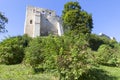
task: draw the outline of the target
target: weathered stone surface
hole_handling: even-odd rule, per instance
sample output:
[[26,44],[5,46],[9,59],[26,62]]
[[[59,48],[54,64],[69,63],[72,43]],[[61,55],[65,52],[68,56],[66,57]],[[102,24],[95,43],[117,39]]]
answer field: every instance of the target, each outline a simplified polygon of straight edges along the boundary
[[50,10],[46,9],[40,8],[29,6],[28,5],[26,12],[26,16],[24,30],[24,34],[28,34],[30,37],[45,36],[46,36],[50,34],[57,35],[61,36],[63,34],[62,21],[60,17],[56,15],[55,11]]

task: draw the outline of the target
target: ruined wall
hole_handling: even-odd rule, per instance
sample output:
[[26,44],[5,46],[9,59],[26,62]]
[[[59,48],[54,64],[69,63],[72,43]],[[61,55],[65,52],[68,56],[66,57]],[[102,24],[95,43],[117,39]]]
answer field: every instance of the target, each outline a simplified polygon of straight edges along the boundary
[[33,25],[34,27],[34,21],[35,23],[34,19],[34,15],[33,11],[32,13],[33,9],[32,7],[27,7],[26,16],[25,20],[24,33],[30,35],[28,36],[33,37],[33,27],[34,29]]
[[63,33],[62,25],[61,25],[62,23],[61,18],[56,15],[55,11],[50,10],[46,9],[33,7],[29,6],[28,8],[27,6],[26,18],[25,22],[25,26],[24,33],[27,34],[32,37],[41,36],[46,36],[50,34],[56,35],[60,35],[60,37]]

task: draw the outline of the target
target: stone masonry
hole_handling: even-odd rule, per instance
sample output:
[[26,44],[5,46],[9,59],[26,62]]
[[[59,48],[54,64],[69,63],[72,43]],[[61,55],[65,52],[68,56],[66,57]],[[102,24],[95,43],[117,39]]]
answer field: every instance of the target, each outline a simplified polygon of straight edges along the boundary
[[62,21],[60,17],[56,15],[55,11],[46,9],[40,8],[29,6],[28,5],[26,12],[25,24],[24,29],[24,34],[27,34],[31,37],[44,36],[48,36],[50,34],[54,35],[58,35],[61,36],[63,34]]

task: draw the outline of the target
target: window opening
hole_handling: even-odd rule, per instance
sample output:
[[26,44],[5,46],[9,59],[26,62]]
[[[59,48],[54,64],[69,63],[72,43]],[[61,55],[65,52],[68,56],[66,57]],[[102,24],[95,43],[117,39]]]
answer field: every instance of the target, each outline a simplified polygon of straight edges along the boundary
[[35,13],[35,9],[33,9],[33,13]]
[[52,13],[50,11],[49,13],[50,17]]
[[32,24],[32,20],[30,20],[30,24]]
[[45,11],[42,11],[42,14],[45,14]]

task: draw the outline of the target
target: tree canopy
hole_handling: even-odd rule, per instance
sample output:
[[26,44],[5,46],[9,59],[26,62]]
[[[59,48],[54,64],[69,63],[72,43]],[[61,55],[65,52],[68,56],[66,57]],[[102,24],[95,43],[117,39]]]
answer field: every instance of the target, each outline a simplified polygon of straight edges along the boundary
[[5,27],[5,24],[8,23],[8,20],[6,16],[0,12],[0,32],[6,32],[7,31]]
[[92,15],[87,13],[86,11],[82,10],[81,11],[81,7],[78,2],[69,2],[64,5],[64,9],[62,13],[62,17],[64,30],[68,30],[77,32],[86,33],[91,33],[93,26],[93,24]]

